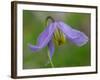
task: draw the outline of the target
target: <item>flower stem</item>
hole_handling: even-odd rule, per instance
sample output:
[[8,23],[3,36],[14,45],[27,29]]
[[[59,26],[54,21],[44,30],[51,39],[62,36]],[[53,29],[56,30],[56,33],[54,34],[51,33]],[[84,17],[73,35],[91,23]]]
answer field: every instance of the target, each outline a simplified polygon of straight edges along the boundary
[[54,67],[54,65],[50,57],[49,51],[47,52],[50,63],[52,68]]
[[45,21],[45,25],[47,26],[49,22],[49,21],[54,22],[55,20],[50,16],[48,16]]

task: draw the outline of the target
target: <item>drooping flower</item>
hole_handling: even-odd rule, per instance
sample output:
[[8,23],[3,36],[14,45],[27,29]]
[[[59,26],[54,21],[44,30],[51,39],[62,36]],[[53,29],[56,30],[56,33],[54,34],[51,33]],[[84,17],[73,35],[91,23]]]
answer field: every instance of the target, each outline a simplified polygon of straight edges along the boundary
[[35,45],[29,44],[29,47],[33,52],[38,51],[47,46],[48,46],[48,47],[50,54],[50,56],[51,60],[54,53],[54,50],[55,46],[54,45],[54,41],[55,41],[57,45],[61,45],[65,43],[65,40],[66,38],[71,42],[75,44],[80,47],[81,46],[85,45],[88,41],[88,37],[82,32],[78,30],[72,28],[68,25],[66,24],[62,21],[54,21],[48,25],[44,31],[40,34],[38,38],[37,45]]

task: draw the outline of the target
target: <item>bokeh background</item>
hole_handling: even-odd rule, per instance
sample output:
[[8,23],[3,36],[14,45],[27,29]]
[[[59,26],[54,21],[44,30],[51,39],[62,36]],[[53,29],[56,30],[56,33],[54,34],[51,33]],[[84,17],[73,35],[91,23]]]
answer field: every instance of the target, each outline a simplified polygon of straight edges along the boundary
[[23,69],[27,69],[42,68],[51,68],[51,66],[50,64],[46,64],[48,61],[49,60],[47,54],[48,47],[43,48],[41,51],[37,52],[33,52],[29,49],[28,45],[29,43],[35,45],[37,43],[37,39],[40,34],[47,26],[45,24],[45,20],[47,17],[48,16],[52,16],[54,19],[61,20],[72,27],[76,29],[85,33],[89,38],[89,40],[87,44],[81,47],[79,47],[67,40],[65,44],[59,47],[60,46],[55,46],[55,51],[52,60],[55,67],[69,67],[90,66],[91,64],[91,55],[90,48],[91,50],[90,39],[90,19],[91,15],[87,13],[79,13],[63,12],[55,12],[47,11],[49,12],[43,11],[37,11],[23,10]]

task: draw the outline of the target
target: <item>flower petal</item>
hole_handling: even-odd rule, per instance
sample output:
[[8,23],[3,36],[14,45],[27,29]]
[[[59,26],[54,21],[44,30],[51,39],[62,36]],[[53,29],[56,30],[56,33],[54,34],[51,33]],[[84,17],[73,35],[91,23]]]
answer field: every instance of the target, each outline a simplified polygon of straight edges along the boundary
[[54,45],[52,41],[52,39],[48,44],[49,51],[50,55],[50,58],[51,60],[54,52]]
[[88,38],[84,33],[72,28],[68,25],[61,21],[59,21],[58,24],[59,24],[58,28],[60,28],[60,29],[70,41],[74,43],[79,46],[81,46],[87,43],[88,42]]
[[29,45],[29,46],[32,51],[36,51],[40,50],[40,49],[45,47],[49,42],[52,38],[54,32],[56,28],[56,24],[54,23],[52,23],[49,25],[48,26],[40,35],[38,39],[37,45],[33,46],[35,45]]
[[28,45],[31,50],[35,52],[36,51],[40,50],[42,47],[36,45],[32,45],[30,44]]

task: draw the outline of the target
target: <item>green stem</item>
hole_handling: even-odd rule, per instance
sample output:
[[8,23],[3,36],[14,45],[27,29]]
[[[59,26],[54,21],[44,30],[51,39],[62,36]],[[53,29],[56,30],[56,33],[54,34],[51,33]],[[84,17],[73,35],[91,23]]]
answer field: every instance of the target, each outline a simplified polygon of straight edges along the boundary
[[[50,19],[53,23],[54,21],[54,19],[50,16],[49,15],[46,19],[45,23],[47,24],[45,24],[47,27]],[[54,65],[50,57],[49,51],[47,52],[49,60],[50,63],[52,68],[54,67]]]
[[45,21],[45,25],[47,26],[49,22],[49,21],[54,22],[55,20],[50,16],[48,16]]
[[52,68],[54,67],[54,65],[50,57],[49,51],[46,53],[48,53],[48,57]]

